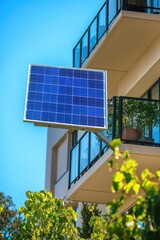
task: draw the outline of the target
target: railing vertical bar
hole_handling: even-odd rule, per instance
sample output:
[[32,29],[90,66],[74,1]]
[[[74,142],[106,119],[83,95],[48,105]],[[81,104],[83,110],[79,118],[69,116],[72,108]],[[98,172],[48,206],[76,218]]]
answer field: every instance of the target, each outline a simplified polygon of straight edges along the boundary
[[[85,59],[89,56],[90,52],[90,28],[89,26],[87,33],[88,31],[88,44],[87,48],[88,46],[87,51],[87,57]],[[84,61],[85,61],[85,60],[84,59]]]
[[75,67],[75,47],[73,50],[73,57],[72,62],[72,66]]
[[88,167],[87,167],[89,170],[90,163],[90,159],[91,145],[91,132],[89,132],[88,137],[89,144],[88,155]]
[[81,149],[80,145],[81,145],[79,141],[78,146],[78,180],[80,177],[80,153]]
[[72,151],[70,151],[70,153],[69,160],[70,158],[69,167],[69,178],[68,185],[68,189],[70,189],[71,185],[71,155]]
[[122,106],[123,102],[123,98],[121,97],[119,97],[119,102],[118,117],[119,122],[118,127],[118,136],[121,140],[122,138],[122,116],[123,104]]
[[99,30],[99,13],[97,16],[96,29],[97,27],[96,32],[96,45],[94,47],[98,44],[98,40]]
[[82,65],[82,37],[79,42],[80,44],[80,68]]
[[116,136],[116,122],[117,116],[116,115],[117,109],[116,104],[117,106],[117,101],[116,97],[113,97],[113,109],[112,122],[113,122],[112,127],[112,138],[113,140]]
[[109,23],[108,25],[109,21],[109,0],[105,1],[107,2],[106,7],[106,30],[107,32],[108,28]]
[[158,83],[159,87],[159,100],[160,100],[160,77],[158,81],[159,81]]
[[101,157],[102,153],[102,140],[98,140],[100,141],[100,146],[99,159]]

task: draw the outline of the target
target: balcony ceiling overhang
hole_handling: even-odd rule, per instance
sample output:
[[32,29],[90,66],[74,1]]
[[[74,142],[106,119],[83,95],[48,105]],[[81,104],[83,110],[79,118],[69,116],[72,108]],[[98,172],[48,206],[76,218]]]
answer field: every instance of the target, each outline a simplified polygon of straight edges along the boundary
[[108,92],[109,98],[116,94],[115,90],[118,82],[129,70],[143,54],[153,43],[160,35],[160,15],[135,12],[127,11],[121,11],[114,21],[111,24],[107,33],[103,37],[90,55],[84,63],[82,67],[88,68],[103,69],[107,70],[108,74]]
[[[73,183],[67,194],[67,200],[70,202],[87,202],[104,204],[114,199],[117,199],[121,194],[113,194],[111,191],[111,186],[112,176],[115,171],[111,172],[109,171],[107,163],[112,156],[112,150],[108,150],[85,174],[74,184]],[[121,149],[122,152],[128,149],[130,152],[133,159],[137,160],[138,164],[137,172],[139,175],[144,168],[149,168],[154,173],[159,167],[159,163],[160,149],[157,147],[149,147],[136,145],[126,144],[122,144]],[[136,201],[130,196],[126,201],[125,207],[120,210],[122,211],[131,206]]]

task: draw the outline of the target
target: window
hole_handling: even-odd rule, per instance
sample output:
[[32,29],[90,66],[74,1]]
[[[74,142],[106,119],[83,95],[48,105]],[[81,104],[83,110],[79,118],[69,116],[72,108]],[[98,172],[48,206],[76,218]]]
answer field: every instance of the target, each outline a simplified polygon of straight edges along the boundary
[[160,94],[159,89],[160,91],[159,87],[160,89],[159,84],[160,86],[159,82],[159,80],[151,89],[151,99],[158,100],[160,100]]

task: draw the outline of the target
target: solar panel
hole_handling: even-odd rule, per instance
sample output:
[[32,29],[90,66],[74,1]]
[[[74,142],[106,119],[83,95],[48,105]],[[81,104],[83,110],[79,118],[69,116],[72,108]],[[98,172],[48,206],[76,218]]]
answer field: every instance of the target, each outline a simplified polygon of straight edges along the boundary
[[90,130],[101,130],[107,127],[107,116],[106,106],[107,102],[106,79],[106,72],[104,71],[83,69],[57,67],[33,65],[29,65],[27,88],[26,101],[25,106],[24,121],[32,122],[37,125],[41,125],[54,127],[79,129]]

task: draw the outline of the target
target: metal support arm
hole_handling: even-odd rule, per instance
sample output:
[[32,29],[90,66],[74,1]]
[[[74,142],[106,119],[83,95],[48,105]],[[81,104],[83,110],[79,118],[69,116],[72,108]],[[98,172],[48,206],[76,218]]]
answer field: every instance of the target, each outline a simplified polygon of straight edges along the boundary
[[107,146],[113,150],[115,149],[111,146],[110,141],[103,133],[99,132],[93,132],[98,138],[104,142]]

